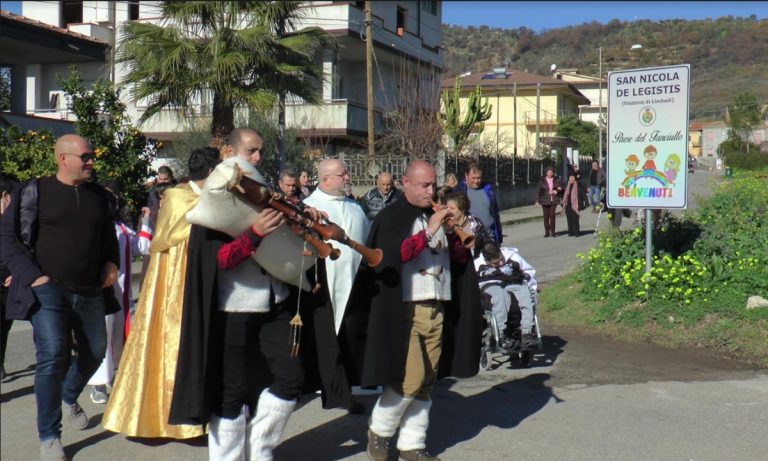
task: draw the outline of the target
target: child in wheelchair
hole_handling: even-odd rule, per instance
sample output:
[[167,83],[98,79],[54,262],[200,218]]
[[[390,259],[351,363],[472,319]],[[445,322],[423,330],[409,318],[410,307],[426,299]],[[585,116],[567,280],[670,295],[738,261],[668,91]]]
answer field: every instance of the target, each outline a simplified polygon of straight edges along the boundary
[[482,245],[480,255],[475,261],[482,298],[483,307],[491,311],[498,329],[499,345],[508,351],[524,349],[540,348],[540,340],[536,329],[535,308],[537,300],[537,286],[534,269],[519,254],[515,248],[508,247],[500,248],[497,243],[491,240],[485,240]]

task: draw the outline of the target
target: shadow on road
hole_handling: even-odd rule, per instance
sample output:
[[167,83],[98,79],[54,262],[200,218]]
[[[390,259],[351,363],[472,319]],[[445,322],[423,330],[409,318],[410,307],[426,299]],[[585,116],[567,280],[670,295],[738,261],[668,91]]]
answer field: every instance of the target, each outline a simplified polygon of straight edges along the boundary
[[19,379],[29,376],[33,376],[35,371],[36,365],[32,364],[27,367],[23,369],[12,372],[7,373],[5,378],[2,381],[2,383],[10,383]]
[[29,386],[23,387],[6,393],[2,393],[2,396],[0,396],[0,403],[6,403],[12,400],[24,397],[28,395],[34,394],[34,384]]
[[492,426],[502,429],[514,428],[521,422],[541,409],[553,398],[558,402],[563,402],[554,393],[550,387],[545,384],[550,377],[549,373],[535,373],[520,379],[511,380],[471,396],[464,396],[450,389],[456,380],[443,380],[436,387],[433,397],[433,404],[430,417],[427,445],[433,453],[439,454],[458,444],[472,439],[487,427]]
[[127,437],[126,440],[149,447],[157,447],[172,443],[186,445],[196,447],[207,447],[208,441],[207,435],[202,435],[197,437],[188,439],[158,438]]
[[92,446],[100,442],[110,438],[116,435],[116,433],[104,430],[104,431],[93,435],[77,442],[70,444],[65,447],[65,452],[69,458],[74,458],[74,455],[84,448]]
[[371,396],[357,398],[368,408],[365,415],[355,415],[347,414],[310,429],[282,442],[274,452],[275,459],[290,459],[335,460],[345,458],[365,452],[367,440],[367,419],[378,396]]
[[[538,350],[533,350],[533,359],[529,368],[536,368],[549,367],[553,365],[558,357],[564,350],[567,341],[559,336],[552,336],[542,335],[543,348]],[[492,355],[493,364],[490,369],[496,369],[508,363],[508,368],[519,368],[524,367],[516,353],[511,356],[497,353]]]

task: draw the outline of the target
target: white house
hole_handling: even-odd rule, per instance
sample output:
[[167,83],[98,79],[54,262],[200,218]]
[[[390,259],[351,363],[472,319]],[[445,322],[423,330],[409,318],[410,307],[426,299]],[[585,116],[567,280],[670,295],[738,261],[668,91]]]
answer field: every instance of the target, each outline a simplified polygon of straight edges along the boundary
[[602,109],[603,117],[607,117],[608,94],[606,79],[600,81],[599,77],[579,74],[577,69],[554,69],[552,73],[553,77],[567,82],[580,91],[585,97],[589,99],[590,104],[579,106],[580,116],[582,120],[598,124],[599,117]]

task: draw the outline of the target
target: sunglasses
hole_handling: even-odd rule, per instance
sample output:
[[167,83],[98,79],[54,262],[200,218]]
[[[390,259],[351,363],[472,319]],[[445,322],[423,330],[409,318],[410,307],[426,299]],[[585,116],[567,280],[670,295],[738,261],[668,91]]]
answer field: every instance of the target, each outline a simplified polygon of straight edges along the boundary
[[95,153],[83,153],[79,155],[78,154],[70,153],[64,153],[64,155],[71,155],[80,158],[83,164],[84,163],[88,163],[89,161],[93,161],[97,158],[96,157]]

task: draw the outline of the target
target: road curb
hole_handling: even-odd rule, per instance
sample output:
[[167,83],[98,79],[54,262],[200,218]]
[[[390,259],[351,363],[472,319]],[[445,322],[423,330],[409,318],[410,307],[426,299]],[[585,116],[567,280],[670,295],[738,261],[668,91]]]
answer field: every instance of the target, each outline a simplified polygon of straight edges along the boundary
[[520,218],[502,220],[501,223],[502,226],[509,225],[521,224],[530,222],[539,221],[543,220],[543,215],[541,216],[531,216]]

